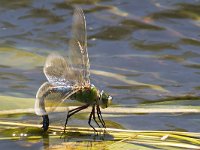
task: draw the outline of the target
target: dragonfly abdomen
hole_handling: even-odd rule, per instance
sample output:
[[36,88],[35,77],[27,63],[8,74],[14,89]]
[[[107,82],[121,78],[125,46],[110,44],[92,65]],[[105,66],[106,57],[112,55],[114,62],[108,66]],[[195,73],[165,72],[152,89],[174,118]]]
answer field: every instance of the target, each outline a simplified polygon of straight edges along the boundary
[[39,88],[39,89],[36,95],[35,110],[36,114],[41,115],[47,115],[49,111],[53,111],[58,105],[62,103],[65,99],[72,91],[73,90],[71,86],[57,86],[50,84],[52,83],[46,82]]

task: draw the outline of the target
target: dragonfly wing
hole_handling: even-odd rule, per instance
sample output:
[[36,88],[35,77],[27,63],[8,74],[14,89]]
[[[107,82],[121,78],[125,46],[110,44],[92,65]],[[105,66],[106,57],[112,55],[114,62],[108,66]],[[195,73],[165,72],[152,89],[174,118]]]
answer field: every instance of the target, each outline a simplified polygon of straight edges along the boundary
[[75,69],[74,71],[72,67],[71,69],[70,63],[63,57],[58,54],[52,53],[54,54],[51,54],[47,57],[45,65],[43,70],[45,75],[50,83],[53,85],[65,85],[74,84],[76,82],[75,73],[76,75]]
[[89,68],[90,70],[90,66],[89,59],[87,49],[87,39],[86,24],[85,17],[83,12],[81,8],[76,7],[74,13],[73,17],[72,32],[72,36],[69,45],[69,53],[72,66],[77,70],[79,75],[77,78],[78,82],[83,84],[88,83],[90,83],[90,78],[89,80],[90,75]]
[[77,91],[77,89],[71,86],[57,86],[50,84],[52,83],[46,82],[43,84],[42,84],[38,91],[36,95],[35,107],[35,111],[37,115],[45,115],[55,110],[57,106],[59,106],[63,101],[67,99],[73,94]]

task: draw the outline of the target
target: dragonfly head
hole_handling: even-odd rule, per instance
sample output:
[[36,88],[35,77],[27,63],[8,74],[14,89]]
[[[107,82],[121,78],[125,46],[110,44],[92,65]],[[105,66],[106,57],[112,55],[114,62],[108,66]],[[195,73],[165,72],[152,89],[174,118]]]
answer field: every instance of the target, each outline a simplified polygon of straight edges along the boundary
[[103,107],[103,109],[108,107],[112,102],[112,98],[109,94],[105,93],[103,90],[100,92],[99,103],[101,107],[102,109]]

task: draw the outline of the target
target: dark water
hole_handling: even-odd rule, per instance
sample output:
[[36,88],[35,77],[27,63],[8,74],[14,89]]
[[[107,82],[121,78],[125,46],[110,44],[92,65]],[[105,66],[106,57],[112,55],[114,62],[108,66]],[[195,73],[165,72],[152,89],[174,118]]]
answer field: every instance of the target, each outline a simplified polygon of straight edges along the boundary
[[[79,4],[85,12],[87,22],[88,38],[88,48],[91,66],[91,70],[98,70],[113,73],[115,77],[109,77],[106,73],[104,76],[96,74],[92,72],[91,77],[92,82],[99,88],[109,92],[114,98],[113,103],[118,106],[132,108],[136,107],[149,106],[160,104],[166,108],[183,106],[185,107],[189,106],[193,108],[200,109],[200,51],[200,1],[196,0],[175,0],[171,1],[145,0],[141,1],[137,0],[132,1],[114,0],[90,0],[86,2],[79,0],[73,0],[65,2],[61,0],[46,0],[42,1],[30,0],[10,1],[0,0],[0,92],[2,96],[10,96],[17,97],[34,98],[39,86],[46,81],[42,68],[46,56],[52,52],[58,52],[66,56],[71,27],[73,10],[73,5]],[[120,117],[116,116],[107,116],[105,119],[116,123],[127,129],[144,130],[172,130],[196,132],[200,131],[200,117],[198,113],[183,114],[155,113],[137,114]],[[158,85],[164,89],[156,89],[151,86],[134,84],[133,81],[151,85]],[[24,120],[23,116],[17,120]],[[121,80],[123,75],[125,81]]]

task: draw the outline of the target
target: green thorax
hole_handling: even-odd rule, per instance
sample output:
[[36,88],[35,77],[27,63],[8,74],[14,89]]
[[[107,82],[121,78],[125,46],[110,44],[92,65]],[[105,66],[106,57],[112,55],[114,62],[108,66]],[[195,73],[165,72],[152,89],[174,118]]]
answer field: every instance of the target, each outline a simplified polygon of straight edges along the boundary
[[99,93],[96,87],[92,86],[93,87],[87,87],[83,88],[74,94],[69,97],[73,100],[77,100],[77,101],[89,104],[93,104],[96,103],[97,99],[98,101]]

